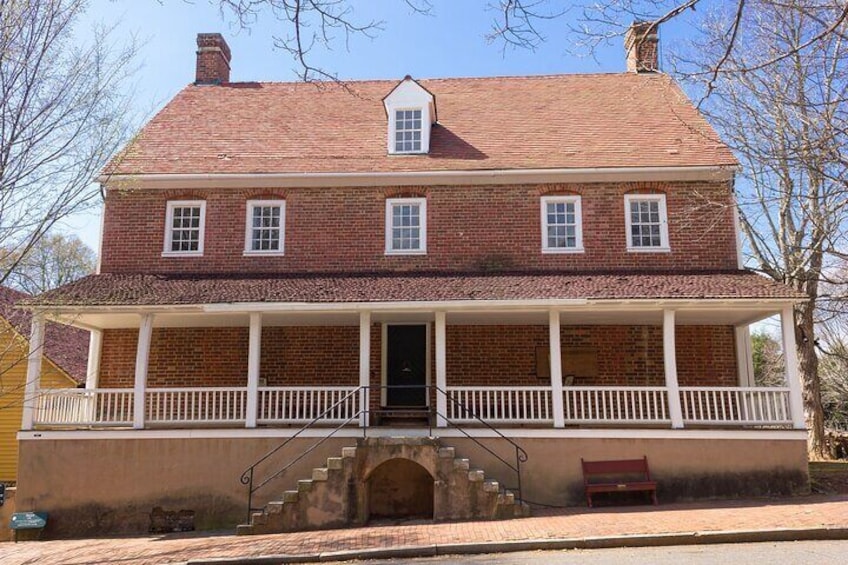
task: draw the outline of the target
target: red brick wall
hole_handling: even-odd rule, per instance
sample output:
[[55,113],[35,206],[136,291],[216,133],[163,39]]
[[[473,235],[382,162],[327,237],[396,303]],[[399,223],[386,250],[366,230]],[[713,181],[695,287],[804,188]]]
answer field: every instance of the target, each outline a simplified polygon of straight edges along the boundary
[[[536,370],[535,348],[548,346],[548,326],[447,326],[447,368],[449,385],[544,386],[550,382],[548,378],[538,378]],[[658,326],[561,326],[562,348],[591,348],[597,350],[598,378],[590,382],[580,381],[579,385],[664,386],[664,372],[662,342],[662,328]],[[738,385],[733,328],[728,326],[678,326],[676,330],[678,379],[681,386],[734,386]]]
[[[535,348],[548,346],[548,326],[449,326],[447,330],[447,368],[449,385],[490,385],[545,386],[550,379],[540,379],[536,373]],[[261,376],[266,378],[269,386],[330,385],[358,385],[358,327],[263,327]],[[247,328],[156,328],[151,345],[149,386],[244,386],[246,382],[247,358]],[[562,348],[595,348],[598,353],[598,379],[578,384],[649,386],[664,384],[661,328],[657,326],[562,326]],[[733,328],[729,326],[677,326],[678,380],[682,386],[737,386],[737,377]],[[104,387],[133,387],[137,330],[104,330],[100,384]],[[373,324],[371,335],[371,385],[381,384],[381,325]],[[372,407],[379,404],[379,392],[372,392]],[[431,346],[431,373],[434,379],[434,352]]]
[[[112,189],[107,190],[102,253],[102,272],[274,272],[399,270],[562,269],[586,270],[611,269],[736,269],[736,244],[729,182],[703,183],[619,183],[615,184],[423,187],[419,189],[353,188],[296,188],[274,193],[240,190],[176,191]],[[627,253],[623,195],[632,192],[666,192],[670,226],[670,253]],[[402,194],[426,195],[428,200],[427,256],[385,256],[385,198]],[[582,193],[584,254],[541,254],[540,199],[541,194]],[[263,197],[286,198],[285,257],[243,257],[246,199]],[[204,257],[162,257],[166,201],[181,198],[206,199],[207,209]]]

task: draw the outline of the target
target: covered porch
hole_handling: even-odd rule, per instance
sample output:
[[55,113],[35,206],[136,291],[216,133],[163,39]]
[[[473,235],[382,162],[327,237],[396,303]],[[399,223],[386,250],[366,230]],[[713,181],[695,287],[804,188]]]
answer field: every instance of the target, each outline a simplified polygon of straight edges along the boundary
[[[400,411],[426,415],[420,428],[526,428],[561,430],[580,428],[726,428],[804,429],[791,301],[763,299],[613,300],[560,299],[550,300],[421,301],[370,303],[241,303],[192,306],[47,307],[34,316],[23,430],[67,429],[256,428],[364,428],[376,431],[397,422],[384,416]],[[40,389],[40,350],[46,316],[92,330],[89,376],[85,389]],[[748,325],[779,313],[786,356],[786,385],[781,387],[754,386]]]

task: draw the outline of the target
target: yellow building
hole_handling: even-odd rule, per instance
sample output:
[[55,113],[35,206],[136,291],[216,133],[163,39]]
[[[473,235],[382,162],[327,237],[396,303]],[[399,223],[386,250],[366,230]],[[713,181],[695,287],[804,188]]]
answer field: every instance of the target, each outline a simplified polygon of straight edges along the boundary
[[[28,340],[30,323],[30,314],[16,309],[14,304],[30,295],[0,286],[0,482],[17,482],[18,448],[17,433],[21,425],[29,346]],[[50,323],[45,332],[45,348],[41,379],[43,388],[74,388],[85,382],[89,335],[86,331]]]

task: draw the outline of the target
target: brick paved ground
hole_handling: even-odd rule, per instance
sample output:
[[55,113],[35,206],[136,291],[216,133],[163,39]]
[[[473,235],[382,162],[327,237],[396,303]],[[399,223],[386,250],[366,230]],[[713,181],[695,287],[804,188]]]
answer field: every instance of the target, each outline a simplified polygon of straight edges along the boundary
[[199,558],[294,554],[400,546],[484,542],[666,533],[678,533],[848,526],[848,495],[814,496],[787,499],[769,499],[626,507],[589,509],[537,510],[532,518],[495,522],[472,522],[441,524],[428,523],[378,526],[341,530],[241,537],[229,533],[178,535],[12,543],[0,544],[0,563],[7,565],[34,563],[40,565],[105,563],[142,564],[177,563]]

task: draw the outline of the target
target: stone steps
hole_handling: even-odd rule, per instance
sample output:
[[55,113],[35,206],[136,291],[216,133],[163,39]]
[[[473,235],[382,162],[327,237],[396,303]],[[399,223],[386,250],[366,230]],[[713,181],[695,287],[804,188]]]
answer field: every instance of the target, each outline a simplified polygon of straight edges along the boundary
[[358,446],[342,448],[341,455],[326,459],[326,466],[313,468],[311,478],[297,481],[297,489],[283,491],[279,498],[267,503],[263,510],[252,513],[250,523],[238,526],[237,534],[259,534],[362,525],[367,522],[368,494],[366,483],[369,471],[392,459],[409,459],[417,463],[434,476],[434,520],[502,519],[529,516],[529,506],[516,500],[515,494],[503,488],[498,481],[487,479],[483,470],[472,468],[469,459],[457,457],[454,447],[443,446],[437,438],[366,438],[358,441]]

